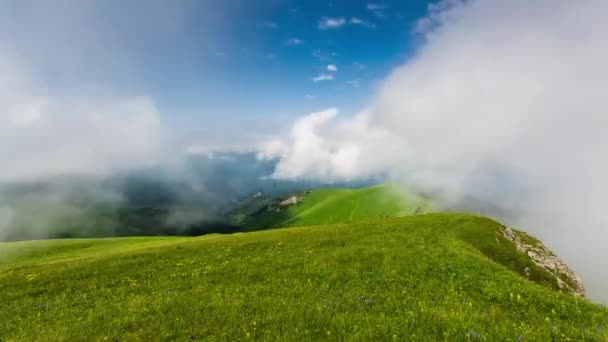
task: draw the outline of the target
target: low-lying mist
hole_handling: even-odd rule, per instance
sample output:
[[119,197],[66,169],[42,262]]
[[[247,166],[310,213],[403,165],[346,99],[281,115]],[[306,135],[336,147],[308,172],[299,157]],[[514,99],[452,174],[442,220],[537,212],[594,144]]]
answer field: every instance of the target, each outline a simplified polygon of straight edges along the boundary
[[81,174],[43,178],[34,181],[6,182],[0,186],[0,241],[9,241],[31,239],[94,237],[171,235],[200,235],[208,233],[230,233],[243,229],[236,220],[234,210],[238,210],[240,205],[253,197],[262,195],[266,198],[280,197],[310,188],[334,186],[346,187],[367,185],[369,182],[353,182],[332,184],[309,181],[279,180],[271,177],[277,161],[261,159],[255,152],[218,152],[214,153],[186,155],[180,163],[166,163],[151,167],[119,171],[105,175]]
[[608,113],[608,67],[607,20],[608,2],[601,0],[570,1],[566,0],[510,1],[473,0],[469,1],[442,1],[429,7],[429,15],[418,22],[413,33],[421,38],[421,47],[413,58],[393,72],[380,86],[375,97],[366,110],[352,117],[338,119],[335,108],[299,119],[288,138],[268,143],[266,153],[281,157],[275,173],[276,177],[296,178],[317,177],[333,179],[348,179],[388,172],[393,178],[433,194],[447,207],[476,207],[466,201],[471,197],[493,204],[480,212],[493,215],[492,205],[502,209],[498,216],[507,223],[535,234],[572,265],[584,280],[590,297],[608,302],[608,268],[604,266],[608,258],[608,212],[605,208],[605,197],[608,192]]

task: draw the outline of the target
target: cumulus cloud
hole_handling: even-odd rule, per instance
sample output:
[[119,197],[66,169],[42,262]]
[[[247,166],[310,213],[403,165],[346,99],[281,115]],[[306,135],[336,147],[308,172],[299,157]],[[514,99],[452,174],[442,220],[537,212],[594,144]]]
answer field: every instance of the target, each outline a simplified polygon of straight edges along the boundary
[[334,79],[334,77],[332,74],[328,74],[322,73],[312,79],[313,82],[317,83],[319,82],[330,81]]
[[383,82],[366,110],[350,119],[337,120],[335,110],[312,114],[297,122],[290,138],[283,141],[282,156],[276,171],[276,177],[313,177],[344,178],[362,177],[385,172],[425,190],[440,190],[454,203],[469,194],[515,210],[518,214],[505,220],[538,236],[553,248],[581,274],[591,297],[608,302],[608,269],[604,264],[608,257],[605,243],[608,239],[608,217],[603,206],[608,188],[608,136],[605,131],[608,126],[608,99],[604,93],[608,76],[608,47],[605,43],[608,26],[603,14],[608,12],[608,2],[601,0],[574,2],[565,0],[513,1],[484,0],[450,1],[437,3],[415,29],[425,37],[425,43],[412,59],[397,69]]
[[324,17],[319,22],[318,26],[320,30],[324,30],[335,29],[339,28],[345,25],[346,24],[346,20],[342,17],[338,18],[334,18]]
[[336,72],[338,71],[338,67],[334,64],[328,64],[326,68],[328,72]]
[[[370,132],[365,114],[361,114],[356,120],[340,122],[335,119],[339,111],[335,108],[330,108],[319,112],[312,113],[300,119],[293,125],[289,137],[285,140],[271,140],[262,147],[260,156],[267,158],[279,158],[280,161],[275,170],[274,177],[292,179],[321,179],[325,181],[352,180],[362,177],[359,167],[362,154],[370,151],[360,145],[360,141],[367,134],[381,136],[381,132]],[[369,170],[370,177],[383,170]]]

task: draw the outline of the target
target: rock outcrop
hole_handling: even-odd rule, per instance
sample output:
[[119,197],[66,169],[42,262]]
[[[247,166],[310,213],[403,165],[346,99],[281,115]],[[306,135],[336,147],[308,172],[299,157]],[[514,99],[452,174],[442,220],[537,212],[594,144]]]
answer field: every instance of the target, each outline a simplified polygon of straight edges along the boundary
[[279,206],[290,206],[298,203],[302,200],[301,199],[298,195],[293,195],[283,200],[279,203]]
[[296,205],[302,202],[303,198],[303,196],[298,194],[293,194],[295,195],[291,195],[286,198],[276,201],[273,202],[268,205],[268,210],[271,211],[279,212],[286,209],[291,206]]
[[[557,256],[537,239],[523,232],[504,227],[503,234],[506,239],[513,242],[518,250],[526,255],[539,267],[547,271],[555,277],[557,285],[561,291],[567,292],[579,297],[585,297],[585,290],[581,279]],[[526,269],[525,273],[529,276],[530,270]]]

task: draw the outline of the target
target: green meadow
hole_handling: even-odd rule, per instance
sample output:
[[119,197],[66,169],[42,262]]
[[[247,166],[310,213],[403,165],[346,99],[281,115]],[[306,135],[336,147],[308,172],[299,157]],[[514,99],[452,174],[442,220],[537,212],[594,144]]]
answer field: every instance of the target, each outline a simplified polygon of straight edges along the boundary
[[[606,341],[608,337],[608,309],[556,290],[538,268],[502,236],[500,224],[490,219],[462,214],[424,214],[344,224],[321,225],[189,238],[129,238],[37,241],[0,244],[0,341],[191,341],[303,340],[492,341]],[[530,279],[523,275],[524,267],[533,267]]]
[[243,223],[247,228],[260,229],[271,227],[286,227],[305,226],[353,222],[376,219],[399,217],[415,214],[429,212],[433,206],[431,201],[404,189],[400,191],[393,184],[384,184],[371,187],[358,189],[315,189],[301,195],[301,202],[280,211],[265,210],[255,214],[249,214]]

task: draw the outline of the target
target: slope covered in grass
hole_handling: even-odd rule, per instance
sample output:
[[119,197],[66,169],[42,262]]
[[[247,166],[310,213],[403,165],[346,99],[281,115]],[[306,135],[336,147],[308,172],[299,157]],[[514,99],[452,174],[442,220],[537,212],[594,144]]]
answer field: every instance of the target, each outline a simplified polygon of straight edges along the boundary
[[428,214],[360,223],[280,229],[230,235],[212,235],[196,238],[152,238],[31,242],[0,244],[0,255],[11,255],[0,262],[0,339],[10,341],[53,340],[227,340],[232,341],[253,339],[280,340],[449,340],[526,341],[575,340],[604,341],[607,337],[608,311],[583,299],[555,291],[549,283],[543,283],[542,271],[531,281],[519,273],[531,261],[502,236],[500,224],[485,218],[456,214]]
[[399,217],[414,214],[428,212],[432,206],[430,201],[415,194],[397,190],[395,186],[388,184],[359,189],[317,189],[301,194],[300,202],[278,210],[261,210],[248,216],[243,222],[246,227],[255,229],[272,227],[305,226],[338,223],[345,223],[384,218]]

